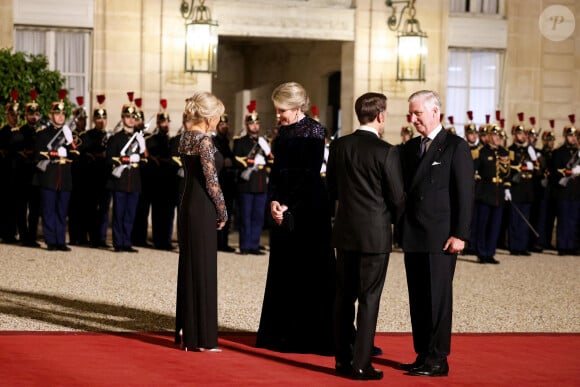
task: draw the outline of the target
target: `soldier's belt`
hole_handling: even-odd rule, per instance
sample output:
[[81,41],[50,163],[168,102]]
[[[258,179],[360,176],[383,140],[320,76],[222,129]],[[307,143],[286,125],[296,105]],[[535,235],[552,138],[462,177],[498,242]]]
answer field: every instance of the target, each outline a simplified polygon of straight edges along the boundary
[[52,159],[49,161],[53,164],[65,164],[71,161],[64,157],[61,157],[59,158]]
[[494,177],[491,180],[491,182],[498,184],[503,183],[503,179],[502,178]]

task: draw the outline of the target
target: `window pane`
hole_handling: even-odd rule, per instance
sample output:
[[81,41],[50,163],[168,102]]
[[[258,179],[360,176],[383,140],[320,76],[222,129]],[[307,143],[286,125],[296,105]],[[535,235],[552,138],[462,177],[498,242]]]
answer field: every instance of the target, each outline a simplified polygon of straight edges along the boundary
[[450,11],[453,12],[468,12],[466,0],[450,0]]
[[456,129],[458,135],[462,136],[463,133],[462,128],[463,123],[466,119],[466,111],[470,109],[467,108],[468,100],[468,89],[464,88],[457,88],[451,87],[447,89],[447,99],[446,103],[445,110],[446,117],[452,116],[454,119],[454,125]]
[[37,31],[17,29],[15,32],[14,42],[15,52],[22,52],[36,55],[41,54],[46,55],[46,32],[42,31]]
[[495,98],[496,93],[495,89],[481,89],[475,88],[470,90],[471,111],[473,109],[474,117],[474,122],[481,124],[485,122],[485,115],[489,114],[491,118],[490,122],[493,122],[495,118],[496,102],[495,104],[496,96]]
[[448,80],[448,86],[468,86],[468,75],[469,53],[466,51],[450,50],[449,55]]
[[496,61],[497,53],[493,52],[473,52],[471,56],[471,85],[475,87],[495,87],[497,70]]

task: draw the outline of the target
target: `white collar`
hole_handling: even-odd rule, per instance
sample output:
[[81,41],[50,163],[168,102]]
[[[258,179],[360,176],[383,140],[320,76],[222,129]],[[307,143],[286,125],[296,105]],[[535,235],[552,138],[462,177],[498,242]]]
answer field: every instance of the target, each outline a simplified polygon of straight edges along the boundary
[[361,130],[370,132],[374,133],[377,137],[379,137],[378,132],[375,128],[369,126],[363,125],[357,130]]

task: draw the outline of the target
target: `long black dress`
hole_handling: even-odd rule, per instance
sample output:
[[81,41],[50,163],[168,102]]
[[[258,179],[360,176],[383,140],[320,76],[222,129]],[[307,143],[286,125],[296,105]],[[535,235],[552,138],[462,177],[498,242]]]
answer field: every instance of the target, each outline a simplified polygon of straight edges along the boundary
[[332,316],[335,291],[335,257],[331,242],[331,212],[326,188],[320,174],[324,153],[326,129],[316,121],[307,116],[295,124],[280,127],[279,133],[273,144],[274,163],[270,176],[270,198],[288,206],[294,220],[294,227],[291,231],[283,226],[273,226],[271,232],[269,265],[261,317],[256,346],[283,352],[310,353],[329,355],[334,352],[332,329]]
[[188,348],[213,348],[217,346],[218,321],[217,312],[217,237],[216,230],[218,222],[227,220],[227,213],[223,196],[218,181],[217,172],[221,166],[223,160],[216,151],[210,136],[196,131],[184,131],[180,141],[179,151],[185,172],[185,183],[178,214],[179,257],[177,290],[175,343],[181,344],[180,330],[183,335],[183,345]]

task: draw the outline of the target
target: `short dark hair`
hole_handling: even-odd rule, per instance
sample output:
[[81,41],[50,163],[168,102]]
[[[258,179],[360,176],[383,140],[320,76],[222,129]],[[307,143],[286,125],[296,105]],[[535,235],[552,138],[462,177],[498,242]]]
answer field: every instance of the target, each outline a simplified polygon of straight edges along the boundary
[[374,121],[378,114],[386,110],[387,106],[387,98],[384,94],[380,93],[373,92],[369,92],[362,95],[356,100],[355,105],[355,110],[359,123],[363,125]]

